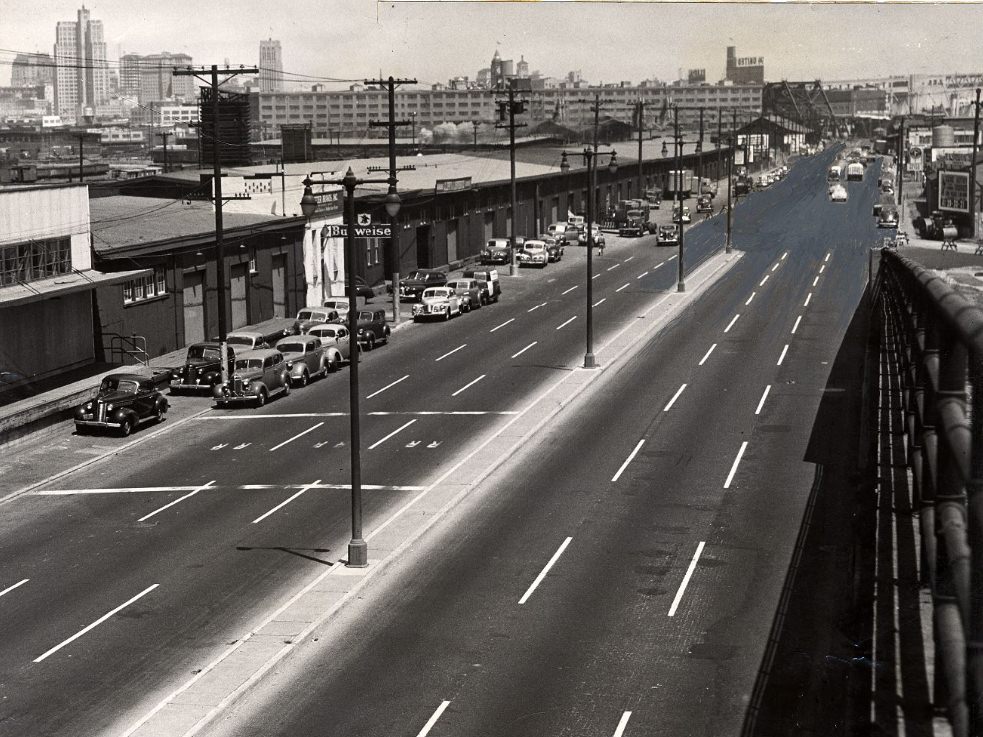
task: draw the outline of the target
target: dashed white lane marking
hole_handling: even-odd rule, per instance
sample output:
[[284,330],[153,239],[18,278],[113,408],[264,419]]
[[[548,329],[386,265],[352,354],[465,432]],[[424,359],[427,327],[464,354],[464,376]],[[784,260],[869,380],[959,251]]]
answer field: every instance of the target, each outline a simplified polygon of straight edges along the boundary
[[789,348],[789,344],[785,344],[785,345],[778,360],[776,365],[781,366]]
[[668,403],[665,406],[663,410],[665,412],[669,410],[674,404],[679,397],[685,389],[687,385],[686,383],[683,383],[675,393]]
[[310,485],[306,485],[292,495],[286,500],[277,505],[259,517],[252,521],[252,524],[257,524],[280,509],[284,507],[316,485],[320,483],[320,478]]
[[578,288],[579,285],[574,285],[561,293],[561,295],[564,295],[572,291],[577,288]]
[[251,414],[243,413],[208,415],[204,415],[194,418],[196,421],[215,420],[269,419],[296,418],[335,417],[348,417],[348,412],[322,412],[320,413],[300,413],[278,414]]
[[812,286],[814,287],[817,285],[819,278],[820,277],[816,276],[813,281]]
[[546,305],[547,303],[546,302],[542,303],[541,303],[534,306],[528,310],[526,311],[530,313]]
[[636,277],[637,280],[639,280],[643,278],[649,274],[651,272],[646,271]]
[[512,359],[516,358],[520,355],[534,346],[538,343],[538,341],[534,341],[516,353],[511,356]]
[[484,378],[487,375],[483,374],[477,378],[467,384],[456,391],[451,395],[452,397],[458,395]]
[[822,274],[826,268],[824,263],[823,265],[821,265],[819,270],[819,274]]
[[670,617],[674,616],[681,601],[684,593],[693,574],[700,556],[705,545],[705,541],[700,541],[698,545],[695,553],[690,563],[670,608],[668,614]]
[[752,292],[750,296],[744,304],[747,306],[750,304],[754,297],[756,293],[757,292]]
[[788,252],[787,251],[782,254],[781,259],[783,261],[785,260],[788,254]]
[[791,334],[795,334],[800,323],[802,318],[801,314],[800,316],[798,316],[791,330]]
[[451,355],[461,350],[468,345],[465,343],[435,359],[436,363]]
[[741,313],[737,313],[732,319],[727,326],[723,332],[725,333],[729,332],[729,331],[739,318]]
[[704,365],[704,364],[718,344],[714,343],[711,346],[698,364],[700,366]]
[[755,415],[759,415],[762,409],[768,395],[770,391],[771,385],[767,385],[763,392],[759,402],[755,411]]
[[372,445],[368,447],[368,451],[374,449],[403,430],[416,422],[416,419],[412,419],[407,422]]
[[549,561],[519,601],[520,605],[525,603],[541,582],[572,540],[572,537],[567,537],[557,550]]
[[197,487],[187,494],[169,503],[138,519],[138,522],[142,522],[171,507],[197,494],[201,491],[209,488],[216,482],[213,480],[202,486]]
[[26,578],[10,586],[0,592],[0,597],[1,597],[21,586],[27,583],[30,579]]
[[606,301],[606,298],[602,298],[591,306],[596,307]]
[[828,251],[824,258],[824,262],[828,262],[829,259],[831,254],[830,253]]
[[406,375],[395,381],[394,381],[378,390],[367,396],[366,399],[372,398],[410,377]]
[[514,322],[515,318],[510,318],[510,319],[497,326],[493,328],[488,332],[494,332],[507,325],[513,322]]
[[[667,261],[670,261],[674,259],[678,258],[678,254],[674,254],[667,259]],[[664,261],[663,263],[665,263]]]
[[748,441],[743,441],[724,484],[724,490],[729,488],[744,453],[748,444]]
[[556,331],[561,329],[577,318],[577,316],[575,315],[556,327]]
[[777,264],[774,264],[771,270],[773,273],[779,267],[779,263],[775,263]]
[[812,295],[811,291],[810,293],[808,293],[807,297],[803,305],[803,307],[808,307],[809,304],[811,300]]
[[623,262],[623,263],[627,263],[627,262],[632,260],[636,257],[634,256],[630,256],[626,258],[625,258]]
[[632,711],[625,711],[622,716],[616,729],[612,737],[623,737],[626,728],[629,720],[632,714]]
[[625,289],[629,286],[630,286],[630,283],[627,283],[615,290],[617,292],[619,292]]
[[324,422],[322,421],[286,440],[270,449],[271,452],[276,450],[309,433],[324,425]]
[[606,270],[606,271],[610,271],[620,266],[622,264],[618,263],[615,263],[607,269]]
[[637,454],[646,440],[642,439],[637,444],[621,466],[614,475],[611,480],[612,483],[617,481],[627,467]]
[[117,613],[158,587],[160,585],[155,583],[147,588],[143,591],[119,606],[115,608],[87,626],[71,637],[47,651],[40,656],[34,659],[33,663],[40,663],[51,655],[84,635]]
[[592,276],[592,280],[595,279],[599,278],[602,275],[600,274],[596,274]]
[[766,274],[759,284],[759,287],[762,287],[767,281],[769,277],[770,276]]
[[[45,490],[34,492],[35,496],[61,496],[152,492],[169,491],[183,491],[197,487],[179,486],[173,487],[133,487],[90,489],[75,489]],[[290,489],[303,488],[303,485],[246,484],[226,487],[210,486],[206,488],[215,491],[225,488],[232,489],[249,490]],[[427,488],[420,486],[363,484],[362,489],[397,491],[419,491]],[[351,484],[324,484],[319,483],[306,485],[310,488],[336,490],[351,489]]]
[[451,702],[446,700],[440,704],[440,705],[418,734],[417,737],[426,737]]

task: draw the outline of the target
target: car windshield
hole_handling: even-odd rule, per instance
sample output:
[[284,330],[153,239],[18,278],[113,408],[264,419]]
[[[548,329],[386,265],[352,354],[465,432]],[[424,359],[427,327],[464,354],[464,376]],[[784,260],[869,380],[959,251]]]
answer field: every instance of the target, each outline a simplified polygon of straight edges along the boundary
[[544,249],[546,244],[542,242],[532,241],[526,241],[525,246],[526,250],[540,250]]
[[428,272],[420,271],[414,271],[409,274],[407,278],[413,280],[427,280],[429,276],[430,276]]
[[371,321],[373,318],[372,312],[359,312],[357,318],[359,320],[367,321]]
[[199,346],[191,346],[188,351],[187,359],[200,359],[216,361],[219,360],[220,353],[218,349],[213,347]]
[[281,352],[286,353],[304,353],[304,345],[300,343],[280,343],[277,347]]
[[134,380],[120,379],[112,377],[105,377],[100,384],[100,392],[116,392],[128,394],[137,394],[139,385],[138,382]]
[[259,358],[249,358],[247,359],[240,359],[235,361],[235,370],[239,371],[258,370],[262,369],[263,361]]
[[298,313],[297,320],[308,320],[312,319],[312,312],[309,310],[303,310]]
[[231,345],[254,345],[254,339],[249,337],[243,336],[227,336],[227,343]]
[[310,335],[322,338],[335,338],[337,335],[340,329],[334,327],[324,326],[311,331]]
[[445,289],[429,289],[424,292],[424,298],[446,298],[451,294],[450,289]]
[[347,312],[349,309],[349,305],[347,301],[330,301],[325,303],[325,307],[336,310],[340,312],[343,311]]

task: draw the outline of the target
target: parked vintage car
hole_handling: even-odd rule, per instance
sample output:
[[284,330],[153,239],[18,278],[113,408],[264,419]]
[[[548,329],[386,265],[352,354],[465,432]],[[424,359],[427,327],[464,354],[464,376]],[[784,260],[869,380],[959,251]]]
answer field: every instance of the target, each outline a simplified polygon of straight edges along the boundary
[[413,306],[412,311],[414,322],[425,318],[440,317],[448,321],[452,315],[461,315],[461,299],[453,289],[443,286],[430,288],[424,290],[419,304]]
[[75,422],[77,433],[82,434],[90,428],[116,428],[122,436],[128,436],[136,426],[151,421],[161,422],[168,409],[167,399],[162,395],[151,378],[137,374],[115,373],[102,378],[96,397],[75,409]]
[[346,326],[339,324],[324,324],[312,328],[308,335],[320,339],[324,352],[327,370],[331,372],[337,371],[343,363],[349,361],[351,347],[350,334]]
[[462,278],[460,279],[448,281],[446,286],[454,290],[461,300],[461,308],[463,312],[468,312],[474,309],[479,309],[482,305],[481,294],[481,290],[477,280],[470,278]]
[[291,383],[303,387],[313,378],[325,375],[329,369],[324,347],[319,337],[309,335],[286,337],[277,342],[275,348],[282,353],[288,369]]
[[678,230],[676,225],[663,225],[659,227],[656,243],[657,246],[678,246],[679,242]]
[[523,250],[519,252],[517,258],[520,266],[537,266],[540,268],[545,268],[549,260],[549,256],[546,243],[540,240],[527,240],[524,245]]
[[495,264],[505,264],[511,262],[511,252],[510,243],[508,238],[492,238],[487,243],[480,256],[480,261],[482,265]]
[[480,270],[470,269],[462,271],[462,277],[467,278],[473,278],[478,282],[481,289],[481,299],[484,304],[488,304],[492,302],[498,302],[501,295],[501,288],[498,271],[493,269],[487,270]]
[[378,345],[387,344],[392,333],[386,319],[386,313],[384,309],[365,309],[359,311],[356,316],[357,323],[356,334],[358,342],[368,352]]
[[447,276],[444,272],[437,270],[420,269],[410,273],[406,278],[401,280],[399,287],[401,299],[409,301],[418,300],[426,289],[446,284]]
[[346,322],[350,306],[349,301],[347,298],[334,298],[326,300],[323,305],[326,309],[333,310],[337,313],[337,317],[330,321],[333,322]]
[[[209,390],[221,381],[220,343],[216,342],[204,342],[192,344],[188,348],[184,365],[171,372],[170,390],[173,395],[184,391]],[[232,347],[227,346],[227,370],[231,371],[232,363],[235,357],[235,353]]]
[[280,394],[289,395],[291,387],[289,372],[282,353],[275,349],[261,349],[243,353],[236,357],[232,375],[227,383],[214,386],[212,392],[218,406],[222,407],[232,404],[253,403],[258,407],[263,406],[267,400]]
[[546,241],[546,245],[548,258],[548,262],[552,263],[561,261],[564,254],[564,244],[557,242],[554,238],[553,242]]
[[336,310],[324,307],[306,307],[299,311],[293,325],[293,335],[306,334],[311,327],[315,325],[330,322],[337,319],[338,313]]
[[234,331],[227,334],[226,341],[237,355],[247,351],[271,347],[265,335],[256,331]]

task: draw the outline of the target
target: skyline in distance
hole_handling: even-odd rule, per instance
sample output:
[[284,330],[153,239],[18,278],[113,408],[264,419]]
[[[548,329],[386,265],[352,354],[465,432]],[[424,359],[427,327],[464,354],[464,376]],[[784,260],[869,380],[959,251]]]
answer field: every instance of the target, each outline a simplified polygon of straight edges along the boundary
[[[487,67],[497,48],[504,60],[525,57],[531,71],[559,78],[576,69],[592,84],[650,79],[675,80],[692,68],[705,68],[708,83],[724,78],[725,47],[736,46],[738,56],[764,56],[766,80],[844,79],[928,73],[974,72],[983,69],[975,38],[983,24],[983,4],[953,4],[639,3],[573,2],[520,3],[484,2],[415,2],[375,3],[368,0],[337,0],[327,3],[298,0],[287,13],[271,14],[267,4],[249,0],[205,6],[185,0],[174,0],[165,7],[137,5],[123,0],[93,0],[85,4],[93,19],[103,21],[108,58],[115,63],[119,53],[149,54],[164,51],[191,54],[195,64],[257,65],[261,40],[271,38],[281,41],[285,82],[292,88],[317,82],[302,75],[340,80],[343,84],[381,75],[416,78],[425,87],[461,75],[473,79],[479,69]],[[0,0],[0,84],[8,84],[15,51],[52,53],[57,21],[73,20],[82,3],[77,0],[55,0],[32,6],[16,0]]]

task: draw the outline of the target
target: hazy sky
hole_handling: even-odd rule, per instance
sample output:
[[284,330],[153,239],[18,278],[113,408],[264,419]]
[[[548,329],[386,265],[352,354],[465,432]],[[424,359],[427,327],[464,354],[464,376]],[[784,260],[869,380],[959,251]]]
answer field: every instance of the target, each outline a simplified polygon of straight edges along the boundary
[[[735,45],[739,56],[764,55],[766,79],[812,80],[929,72],[976,71],[983,69],[983,4],[873,4],[584,2],[372,2],[368,0],[247,0],[202,2],[198,0],[88,0],[92,18],[103,22],[110,61],[122,53],[187,52],[197,64],[257,65],[259,39],[269,37],[282,41],[284,72],[355,80],[376,75],[414,77],[427,85],[459,74],[474,77],[498,48],[503,59],[526,57],[531,69],[556,77],[577,69],[591,82],[639,81],[646,78],[676,79],[680,69],[706,68],[708,82],[723,77],[726,45]],[[0,0],[0,85],[9,83],[12,52],[52,52],[56,21],[74,20],[81,2],[68,0]]]

